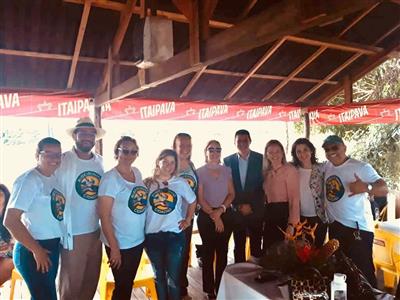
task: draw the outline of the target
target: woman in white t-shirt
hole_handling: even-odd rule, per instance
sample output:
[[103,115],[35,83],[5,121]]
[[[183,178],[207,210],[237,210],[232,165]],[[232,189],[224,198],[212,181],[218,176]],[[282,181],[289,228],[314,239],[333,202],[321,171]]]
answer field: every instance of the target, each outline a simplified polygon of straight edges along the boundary
[[315,244],[318,248],[322,246],[326,237],[328,220],[326,215],[324,201],[324,164],[318,163],[316,157],[316,150],[313,144],[306,138],[299,138],[293,143],[291,152],[294,166],[298,169],[300,180],[300,218],[301,222],[307,221],[308,225],[313,226],[317,225],[315,233]]
[[141,258],[143,250],[145,218],[145,214],[148,192],[142,181],[142,176],[140,172],[136,167],[132,167],[133,162],[137,159],[139,149],[136,140],[128,136],[123,136],[116,143],[114,149],[114,154],[117,164],[114,168],[104,174],[100,182],[97,207],[102,229],[101,239],[105,246],[109,260],[108,262],[111,267],[115,282],[115,288],[113,292],[112,299],[124,300],[131,298],[132,287]]
[[36,152],[37,167],[26,172],[17,178],[14,184],[10,200],[8,204],[4,223],[17,241],[15,245],[13,254],[14,264],[28,286],[32,299],[51,300],[57,300],[55,281],[58,268],[60,245],[60,238],[62,234],[62,223],[65,205],[65,198],[59,188],[54,172],[59,167],[61,160],[61,145],[58,140],[49,137],[41,140],[38,144]]
[[[184,249],[185,241],[184,230],[190,226],[192,221],[196,205],[196,196],[184,178],[176,177],[178,165],[178,159],[177,154],[174,150],[166,149],[161,152],[156,160],[153,176],[144,180],[149,190],[148,207],[146,211],[145,242],[146,251],[151,261],[155,276],[157,295],[160,300],[181,300],[181,287],[180,280],[183,258],[182,254]],[[189,203],[185,217],[182,216],[182,201]]]
[[[198,185],[198,178],[193,162],[191,161],[192,149],[192,145],[191,136],[187,133],[179,133],[174,137],[173,144],[173,148],[177,153],[179,162],[178,163],[178,176],[186,180],[191,188],[197,195]],[[189,259],[190,246],[191,242],[193,226],[193,220],[192,223],[189,227],[184,230],[185,236],[185,245],[183,253],[183,260],[181,274],[181,295],[183,299],[188,293],[187,289],[189,285],[187,274]],[[186,215],[188,205],[186,201],[183,201],[182,214],[183,218]]]

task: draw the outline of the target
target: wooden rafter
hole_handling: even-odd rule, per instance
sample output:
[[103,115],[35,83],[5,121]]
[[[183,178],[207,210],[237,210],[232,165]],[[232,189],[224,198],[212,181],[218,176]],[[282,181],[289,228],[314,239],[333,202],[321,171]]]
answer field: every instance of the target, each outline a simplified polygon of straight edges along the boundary
[[[222,75],[238,77],[243,77],[247,75],[247,73],[239,72],[235,72],[222,70],[208,69],[207,69],[202,72],[206,74]],[[274,75],[260,74],[254,74],[250,77],[252,78],[270,80],[284,80],[288,78],[285,76]],[[301,82],[314,83],[318,83],[322,82],[322,80],[302,77],[295,77],[291,79],[292,81]],[[323,84],[331,85],[335,85],[339,82],[335,81],[327,81]]]
[[246,18],[253,7],[254,7],[258,0],[248,0],[248,2],[245,7],[242,11],[240,15],[238,16],[237,20],[240,21]]
[[[0,48],[0,54],[5,55],[24,57],[28,57],[45,59],[56,60],[60,60],[71,61],[74,57],[70,55],[50,53],[40,52],[29,51],[9,49]],[[79,56],[78,59],[81,62],[105,64],[107,63],[107,59],[103,58],[89,57],[83,56]],[[120,65],[127,66],[135,67],[138,62],[126,61],[120,61]]]
[[91,0],[85,0],[80,24],[76,41],[75,46],[74,52],[71,64],[70,69],[67,85],[68,89],[72,87],[75,75],[77,65],[84,36],[88,20],[91,7]]
[[[316,59],[324,52],[328,49],[328,45],[323,45],[310,56],[301,64],[294,70],[290,73],[286,79],[281,82],[272,90],[266,95],[262,99],[263,102],[269,99],[279,91],[285,86],[287,85],[290,80],[291,80],[307,67],[308,65]],[[338,37],[341,37],[352,28],[376,7],[380,3],[376,3],[370,7],[362,12],[356,17],[354,19],[350,24],[339,33]]]
[[294,36],[288,36],[287,40],[298,43],[310,45],[315,46],[326,46],[327,48],[341,50],[343,51],[356,52],[367,55],[372,55],[384,51],[381,48],[372,46],[364,45],[357,43],[349,42],[333,38],[319,37],[314,35],[304,34]]
[[[125,8],[125,4],[113,1],[97,0],[93,0],[92,5],[100,8],[113,10],[119,11],[123,11]],[[156,16],[163,16],[173,21],[185,23],[189,23],[189,20],[182,14],[165,11],[160,10],[156,10]],[[214,20],[209,20],[209,26],[213,28],[226,29],[231,27],[235,24]],[[64,0],[64,2],[78,4],[84,4],[84,0]],[[140,15],[140,7],[136,6],[133,10],[133,14]]]
[[[388,48],[383,52],[369,58],[363,65],[352,71],[350,75],[353,81],[357,81],[382,63],[383,63],[392,52],[399,51],[400,49],[399,44],[393,43],[395,44]],[[333,96],[338,94],[343,88],[343,80],[342,82],[330,88],[319,97],[319,99],[312,99],[309,103],[314,105],[324,103],[331,99]],[[398,24],[392,28],[379,38],[374,44],[378,44],[390,35],[396,31],[400,29],[400,23],[396,23]],[[307,97],[312,94],[307,92],[308,96],[302,96],[302,102]]]
[[[133,8],[136,4],[137,0],[128,0],[125,6],[125,10],[121,11],[121,15],[119,25],[113,39],[112,46],[111,45],[112,53],[112,58],[118,55],[128,27],[131,19]],[[108,77],[109,68],[105,65],[103,72],[102,78],[99,85],[98,90],[100,92],[105,90],[106,88],[109,76]]]
[[[114,101],[138,92],[178,78],[199,70],[204,67],[274,41],[284,36],[297,34],[302,31],[337,18],[344,15],[350,14],[370,6],[378,0],[350,0],[346,1],[324,0],[313,0],[317,7],[323,7],[321,12],[313,6],[312,13],[320,17],[310,20],[311,12],[306,11],[307,7],[301,7],[300,0],[283,0],[273,5],[268,9],[253,17],[247,19],[233,27],[223,31],[213,36],[205,42],[204,49],[204,57],[201,63],[194,66],[190,64],[189,55],[189,51],[185,50],[166,61],[155,66],[147,70],[147,83],[144,85],[140,85],[138,74],[132,77],[113,88],[112,94],[113,98],[109,99],[105,93],[98,94],[96,98],[96,105],[100,105],[108,101]],[[306,21],[303,19],[306,15],[308,19]]]
[[[178,0],[173,0],[174,4],[181,10],[190,21],[189,30],[189,35],[191,58],[191,63],[195,64],[200,62],[201,50],[201,45],[209,36],[209,28],[208,24],[211,17],[212,16],[218,1],[216,0],[209,0],[200,2],[196,1]],[[185,88],[179,97],[186,97],[194,86],[198,80],[201,76],[206,67],[199,69]],[[197,13],[192,9],[196,7],[199,9],[199,12]],[[188,8],[189,2],[193,5]]]
[[268,49],[264,55],[256,62],[246,75],[246,76],[239,81],[228,93],[224,98],[224,100],[231,99],[248,80],[252,77],[269,58],[274,54],[285,41],[286,39],[284,38],[280,38],[274,45]]

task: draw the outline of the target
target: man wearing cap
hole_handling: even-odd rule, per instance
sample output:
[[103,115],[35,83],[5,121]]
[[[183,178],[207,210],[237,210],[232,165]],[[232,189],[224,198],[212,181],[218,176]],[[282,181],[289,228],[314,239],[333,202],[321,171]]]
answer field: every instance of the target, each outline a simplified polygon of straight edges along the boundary
[[65,192],[66,206],[64,218],[65,222],[65,232],[62,242],[64,248],[61,252],[60,283],[59,281],[60,299],[65,300],[92,300],[95,294],[100,273],[101,257],[101,243],[99,239],[99,220],[96,210],[97,193],[101,177],[104,173],[102,157],[92,151],[96,139],[100,139],[106,131],[95,126],[91,119],[86,117],[78,120],[75,126],[67,131],[75,143],[73,149],[63,154],[62,162],[57,174]]
[[371,285],[376,286],[376,280],[372,256],[372,248],[374,236],[374,227],[373,218],[370,206],[369,195],[380,196],[385,196],[388,192],[385,181],[380,177],[370,164],[353,159],[346,155],[346,146],[341,138],[336,135],[330,135],[324,141],[322,147],[324,148],[328,161],[326,165],[325,176],[325,192],[328,215],[331,223],[329,226],[329,234],[330,238],[338,239],[340,243],[340,247],[347,256],[350,257],[367,278]]

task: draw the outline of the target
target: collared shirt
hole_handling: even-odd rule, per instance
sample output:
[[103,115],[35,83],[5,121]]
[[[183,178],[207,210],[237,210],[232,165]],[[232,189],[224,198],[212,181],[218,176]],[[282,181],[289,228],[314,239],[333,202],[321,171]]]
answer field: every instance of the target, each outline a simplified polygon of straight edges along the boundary
[[249,151],[249,154],[244,158],[238,153],[237,152],[238,160],[238,164],[239,172],[242,188],[244,191],[245,185],[247,172],[250,153]]

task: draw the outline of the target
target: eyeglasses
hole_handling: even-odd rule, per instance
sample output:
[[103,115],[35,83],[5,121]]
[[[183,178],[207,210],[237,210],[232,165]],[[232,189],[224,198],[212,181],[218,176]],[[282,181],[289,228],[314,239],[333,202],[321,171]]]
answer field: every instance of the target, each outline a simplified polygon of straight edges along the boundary
[[133,150],[118,148],[118,149],[121,153],[125,155],[129,155],[130,154],[134,156],[138,154],[138,150]]
[[338,145],[333,145],[335,146],[328,147],[324,147],[325,152],[336,151],[340,148],[339,147]]
[[61,159],[62,155],[61,153],[56,153],[41,151],[38,153],[42,155],[46,158],[55,159]]
[[209,151],[211,153],[221,153],[222,149],[223,148],[218,148],[220,147],[216,148],[211,147],[206,150]]

